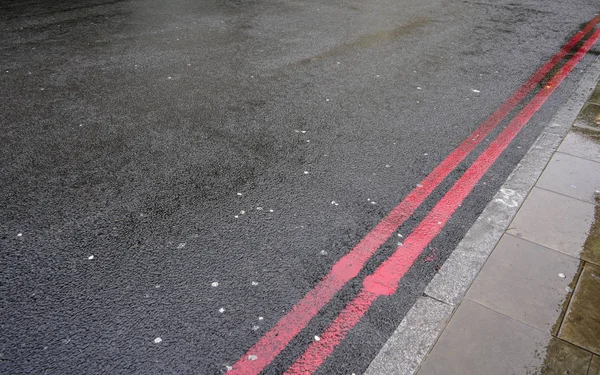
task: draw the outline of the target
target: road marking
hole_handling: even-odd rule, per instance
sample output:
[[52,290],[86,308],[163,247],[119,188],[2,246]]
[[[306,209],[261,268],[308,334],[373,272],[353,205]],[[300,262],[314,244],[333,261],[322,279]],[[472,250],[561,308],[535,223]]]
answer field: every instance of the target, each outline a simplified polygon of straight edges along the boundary
[[[288,344],[349,280],[357,276],[364,265],[379,248],[414,212],[418,207],[456,167],[539,83],[569,52],[576,44],[600,22],[600,16],[596,16],[583,30],[578,32],[548,61],[543,65],[508,99],[450,154],[387,215],[349,252],[334,264],[330,272],[266,333],[235,363],[229,374],[242,374],[246,375],[259,374]],[[251,361],[247,359],[251,355],[258,357]]]
[[550,80],[487,148],[436,205],[425,218],[405,240],[403,246],[399,246],[392,255],[377,268],[374,273],[366,277],[363,283],[363,287],[359,293],[324,331],[320,341],[312,343],[290,368],[286,371],[286,375],[310,374],[317,370],[365,313],[379,296],[392,295],[396,291],[399,282],[425,248],[439,233],[444,226],[436,225],[440,220],[445,225],[455,211],[514,138],[600,37],[600,29],[597,29],[575,54]]

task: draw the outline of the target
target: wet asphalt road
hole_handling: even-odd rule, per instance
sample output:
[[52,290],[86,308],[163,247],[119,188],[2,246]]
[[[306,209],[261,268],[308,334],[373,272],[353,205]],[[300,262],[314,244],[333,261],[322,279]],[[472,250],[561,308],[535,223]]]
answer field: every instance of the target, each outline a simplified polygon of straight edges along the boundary
[[[0,374],[219,374],[236,361],[399,201],[589,19],[600,10],[597,0],[551,1],[541,0],[488,2],[433,0],[421,1],[286,1],[129,1],[30,1],[4,1],[0,5],[0,202]],[[599,50],[595,47],[515,140],[428,249],[434,261],[418,260],[393,297],[380,298],[319,371],[324,374],[362,373],[431,278],[567,96]],[[265,371],[269,375],[283,372],[356,293],[364,279],[395,249],[393,238]],[[399,230],[408,234],[482,150],[480,146]]]

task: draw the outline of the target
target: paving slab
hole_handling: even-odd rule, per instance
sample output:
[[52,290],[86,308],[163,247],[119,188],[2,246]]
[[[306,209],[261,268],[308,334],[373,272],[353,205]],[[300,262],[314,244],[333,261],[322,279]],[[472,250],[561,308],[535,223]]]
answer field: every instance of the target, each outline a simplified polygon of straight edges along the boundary
[[600,375],[600,356],[596,355],[593,355],[589,368],[587,375]]
[[[584,249],[581,255],[581,259],[594,264],[600,265],[600,204],[595,209],[594,221],[591,227],[587,238],[584,244]],[[600,196],[599,194],[596,198],[596,202],[600,203]]]
[[598,85],[596,85],[596,87],[594,91],[588,100],[588,102],[594,103],[596,104],[600,104],[600,84]]
[[559,337],[575,345],[579,346],[596,354],[600,354],[600,309],[597,307],[600,306],[600,266],[587,263],[583,270],[559,333]]
[[497,375],[535,373],[541,368],[545,354],[545,348],[551,339],[550,335],[471,301],[465,299],[459,307],[450,322],[419,371],[417,375],[429,375],[476,374]]
[[593,204],[535,187],[529,195],[507,230],[508,233],[566,254],[575,257],[579,257],[589,233],[589,229],[594,221],[595,208]]
[[575,121],[574,126],[592,129],[600,129],[600,104],[590,103],[586,103],[579,114]]
[[568,374],[572,375],[581,374],[586,374],[590,364],[592,354],[567,342],[559,339],[553,338],[550,342],[546,350],[546,356],[540,372],[541,375],[564,375]]
[[591,130],[574,128],[565,138],[558,149],[559,152],[568,154],[594,161],[600,162],[600,132]]
[[559,153],[555,153],[535,186],[595,204],[595,198],[600,191],[600,163],[569,155]]
[[467,294],[467,298],[501,313],[539,329],[548,332],[560,316],[562,305],[569,292],[567,288],[571,280],[576,276],[580,260],[510,235],[504,235],[496,247]]

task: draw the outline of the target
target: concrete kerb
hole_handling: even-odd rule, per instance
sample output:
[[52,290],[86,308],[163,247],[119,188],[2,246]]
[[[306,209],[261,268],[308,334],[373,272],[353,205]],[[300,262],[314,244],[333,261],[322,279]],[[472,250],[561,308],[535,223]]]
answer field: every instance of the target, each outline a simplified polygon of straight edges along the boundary
[[433,346],[474,280],[520,207],[572,125],[588,97],[591,95],[600,76],[600,57],[587,69],[578,86],[564,105],[560,108],[497,193],[426,288],[423,297],[419,298],[370,365],[364,374],[371,375],[408,375],[416,373],[421,363]]

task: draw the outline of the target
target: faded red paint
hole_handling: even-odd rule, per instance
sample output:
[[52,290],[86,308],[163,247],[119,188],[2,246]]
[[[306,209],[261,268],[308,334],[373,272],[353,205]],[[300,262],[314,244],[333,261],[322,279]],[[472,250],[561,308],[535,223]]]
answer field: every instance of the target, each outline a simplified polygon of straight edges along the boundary
[[376,251],[405,221],[431,193],[456,167],[514,108],[545,76],[600,20],[599,15],[580,31],[555,55],[541,67],[497,110],[468,137],[387,215],[349,252],[336,262],[329,273],[312,289],[253,346],[234,364],[229,374],[241,374],[246,375],[257,374],[268,365],[349,280],[357,276],[364,265]]
[[600,37],[600,29],[597,29],[575,54],[550,80],[478,158],[473,164],[436,205],[426,217],[386,261],[381,264],[372,275],[366,276],[361,292],[351,301],[334,321],[326,328],[320,341],[312,343],[287,371],[286,375],[305,374],[312,374],[334,350],[354,325],[358,322],[378,296],[394,294],[402,278],[432,239],[439,233],[458,207],[514,138]]
[[344,337],[347,333],[363,316],[377,298],[378,294],[364,289],[351,301],[331,324],[327,328],[320,337],[320,341],[314,341],[303,355],[300,360],[296,361],[286,372],[285,375],[310,374],[317,369],[321,362],[331,354],[337,345]]

